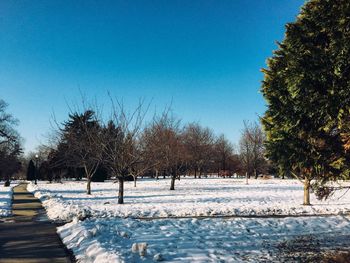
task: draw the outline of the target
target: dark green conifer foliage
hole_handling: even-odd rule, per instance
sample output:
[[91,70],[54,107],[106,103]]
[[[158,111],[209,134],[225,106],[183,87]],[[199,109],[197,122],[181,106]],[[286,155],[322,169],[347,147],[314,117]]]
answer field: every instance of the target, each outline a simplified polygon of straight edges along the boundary
[[350,102],[350,0],[311,0],[305,4],[295,22],[286,25],[285,39],[278,44],[278,48],[267,62],[269,68],[263,69],[264,79],[261,90],[266,100],[268,108],[262,120],[267,137],[266,147],[269,158],[274,161],[282,172],[291,172],[299,178],[305,180],[305,189],[304,204],[310,204],[309,195],[310,180],[314,179],[317,184],[322,184],[330,180],[335,180],[348,175],[348,161],[349,157],[343,146],[341,131],[343,120],[349,112]]

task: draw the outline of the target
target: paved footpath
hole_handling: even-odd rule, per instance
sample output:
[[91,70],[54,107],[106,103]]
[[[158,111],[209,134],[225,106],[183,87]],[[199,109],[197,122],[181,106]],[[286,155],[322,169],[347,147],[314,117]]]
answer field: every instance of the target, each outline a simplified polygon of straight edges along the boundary
[[39,200],[26,190],[26,184],[21,184],[13,188],[13,196],[12,217],[7,218],[0,222],[0,263],[57,263],[68,263],[75,262],[70,258],[70,254],[63,244],[56,232],[56,226],[48,220],[46,213]]

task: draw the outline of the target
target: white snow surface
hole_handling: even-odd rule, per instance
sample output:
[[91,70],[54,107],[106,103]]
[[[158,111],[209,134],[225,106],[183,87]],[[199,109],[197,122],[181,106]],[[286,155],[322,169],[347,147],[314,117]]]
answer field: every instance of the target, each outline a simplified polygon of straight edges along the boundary
[[12,188],[16,185],[18,185],[15,183],[10,183],[12,184],[8,187],[4,187],[2,183],[0,186],[0,217],[4,217],[9,216],[11,215],[11,211],[12,199],[13,190]]
[[[199,219],[177,219],[143,220],[115,218],[108,218],[88,219],[84,221],[74,220],[72,222],[58,228],[58,232],[66,246],[73,250],[78,262],[93,263],[132,262],[153,262],[161,259],[167,262],[179,262],[183,263],[200,262],[318,262],[317,258],[321,252],[338,249],[343,249],[349,246],[350,226],[349,217],[343,216],[317,217],[278,218],[280,219],[265,218]],[[142,256],[138,253],[133,253],[132,247],[141,243],[147,243],[146,255]],[[305,257],[310,256],[310,252],[314,259],[307,261]]]
[[303,186],[298,180],[281,180],[277,179],[263,180],[249,179],[249,185],[244,184],[246,180],[214,178],[202,179],[184,178],[176,182],[175,191],[169,191],[170,179],[155,180],[151,179],[139,180],[135,188],[132,182],[125,182],[125,190],[124,205],[117,205],[117,198],[118,184],[112,182],[92,183],[92,195],[86,195],[86,182],[66,181],[62,183],[49,183],[39,182],[37,186],[33,184],[28,184],[28,190],[32,192],[42,201],[50,219],[57,221],[70,221],[77,217],[81,219],[88,217],[128,217],[137,218],[168,217],[221,216],[242,215],[246,216],[263,215],[301,215],[346,214],[350,212],[350,194],[343,191],[339,191],[327,201],[318,201],[312,193],[311,198],[312,206],[303,206]]

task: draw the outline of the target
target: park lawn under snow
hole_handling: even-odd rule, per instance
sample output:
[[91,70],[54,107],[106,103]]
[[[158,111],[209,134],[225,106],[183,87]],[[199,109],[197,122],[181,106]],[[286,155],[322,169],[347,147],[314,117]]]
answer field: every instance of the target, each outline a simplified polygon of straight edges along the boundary
[[[331,216],[331,217],[263,218],[237,218],[225,219],[221,218],[193,219],[176,219],[144,220],[113,218],[88,219],[82,222],[75,219],[70,223],[58,228],[58,232],[66,246],[72,249],[78,261],[87,263],[128,262],[147,262],[158,261],[179,262],[183,263],[188,262],[320,262],[321,255],[336,250],[345,250],[349,247],[350,227],[350,220],[345,216]],[[136,251],[132,251],[132,247],[141,243],[147,243],[147,248],[144,255]]]
[[[28,189],[41,199],[51,219],[59,221],[73,221],[58,228],[58,232],[66,246],[72,250],[79,262],[95,263],[120,262],[151,262],[164,260],[170,262],[319,262],[321,254],[331,250],[346,249],[350,247],[350,221],[348,215],[339,215],[350,212],[350,195],[344,192],[338,192],[331,199],[322,202],[311,196],[312,206],[302,206],[303,194],[302,184],[295,180],[250,180],[249,185],[245,185],[245,180],[212,178],[208,179],[195,179],[186,178],[176,181],[176,191],[169,191],[170,180],[140,180],[135,189],[132,182],[125,182],[125,205],[117,205],[118,185],[110,182],[92,184],[92,195],[85,194],[86,182],[45,183],[41,182],[37,185],[29,184]],[[220,215],[252,216],[261,215],[302,215],[298,217],[274,218],[214,218],[152,219],[152,217],[186,217],[207,216],[214,217]],[[144,256],[131,248],[147,244]],[[305,215],[320,215],[323,214],[340,214],[335,216],[322,216],[305,217]]]
[[16,185],[11,183],[10,187],[4,187],[2,183],[0,186],[0,217],[10,216],[11,215],[12,197],[13,192],[12,188]]
[[112,182],[98,183],[92,183],[92,195],[85,194],[86,182],[65,181],[64,183],[47,183],[41,182],[36,186],[32,184],[28,184],[28,190],[34,192],[36,197],[40,198],[50,218],[57,221],[70,221],[74,218],[97,217],[131,217],[135,218],[152,217],[181,217],[204,216],[221,216],[242,215],[246,216],[261,215],[308,215],[331,214],[345,214],[350,212],[350,194],[340,191],[327,201],[319,201],[312,194],[311,199],[312,206],[305,206],[301,205],[303,198],[303,186],[298,180],[257,180],[253,179],[249,180],[249,185],[245,185],[245,180],[216,178],[204,179],[184,178],[176,182],[175,191],[169,191],[170,179],[152,180],[154,179],[139,180],[135,188],[132,182],[125,182],[125,205],[117,205],[117,196],[118,184]]

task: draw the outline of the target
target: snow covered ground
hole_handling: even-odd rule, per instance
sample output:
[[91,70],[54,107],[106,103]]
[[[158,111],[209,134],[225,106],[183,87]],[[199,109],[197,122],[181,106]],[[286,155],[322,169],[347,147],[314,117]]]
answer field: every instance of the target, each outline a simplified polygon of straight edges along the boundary
[[[348,217],[342,216],[332,216],[330,217],[306,217],[273,219],[269,218],[199,219],[176,219],[142,220],[114,218],[102,219],[88,219],[82,222],[76,220],[58,228],[58,232],[68,248],[72,249],[79,262],[94,263],[115,262],[151,262],[163,260],[169,262],[310,262],[320,262],[321,255],[326,251],[338,249],[345,249],[349,247],[350,229],[350,221]],[[146,255],[142,256],[137,252],[132,250],[132,246],[141,243],[147,243]]]
[[[135,188],[132,182],[125,182],[125,205],[117,205],[118,185],[110,182],[92,184],[92,195],[85,194],[86,182],[47,183],[41,182],[37,185],[29,184],[28,189],[41,199],[49,215],[52,220],[70,222],[58,228],[58,232],[66,246],[73,250],[79,262],[95,263],[120,262],[152,262],[156,261],[179,262],[319,262],[323,252],[350,248],[350,217],[344,214],[350,213],[350,193],[340,192],[327,201],[318,201],[312,194],[311,198],[312,206],[301,206],[303,198],[302,184],[295,180],[250,180],[247,186],[245,180],[233,179],[195,179],[186,178],[176,181],[176,191],[169,191],[170,180],[140,180]],[[271,218],[212,218],[218,215],[242,215],[246,216],[265,215],[299,215],[299,217]],[[155,219],[151,217],[175,217],[193,217],[180,219],[169,218]],[[195,216],[213,216],[210,218],[199,219]],[[311,218],[304,215],[316,215]],[[319,216],[326,214],[332,216]]]
[[253,179],[249,181],[249,185],[245,185],[245,180],[212,178],[208,179],[194,179],[186,178],[176,181],[176,191],[169,191],[170,179],[154,180],[139,180],[136,189],[131,182],[125,182],[125,205],[117,205],[117,195],[118,185],[112,182],[98,183],[92,183],[92,195],[85,194],[86,182],[47,183],[41,182],[36,186],[32,184],[28,184],[28,190],[34,192],[36,197],[40,198],[51,219],[59,221],[70,221],[76,217],[83,218],[91,216],[96,217],[129,217],[138,218],[142,217],[201,216],[230,215],[309,215],[332,214],[345,214],[350,212],[350,192],[342,196],[345,193],[340,191],[327,201],[319,201],[312,194],[311,199],[312,206],[302,206],[303,192],[302,184],[296,180],[257,180]]
[[0,186],[0,217],[3,217],[11,215],[12,194],[12,188],[16,185],[18,184],[12,182],[10,187],[4,187],[2,183]]

